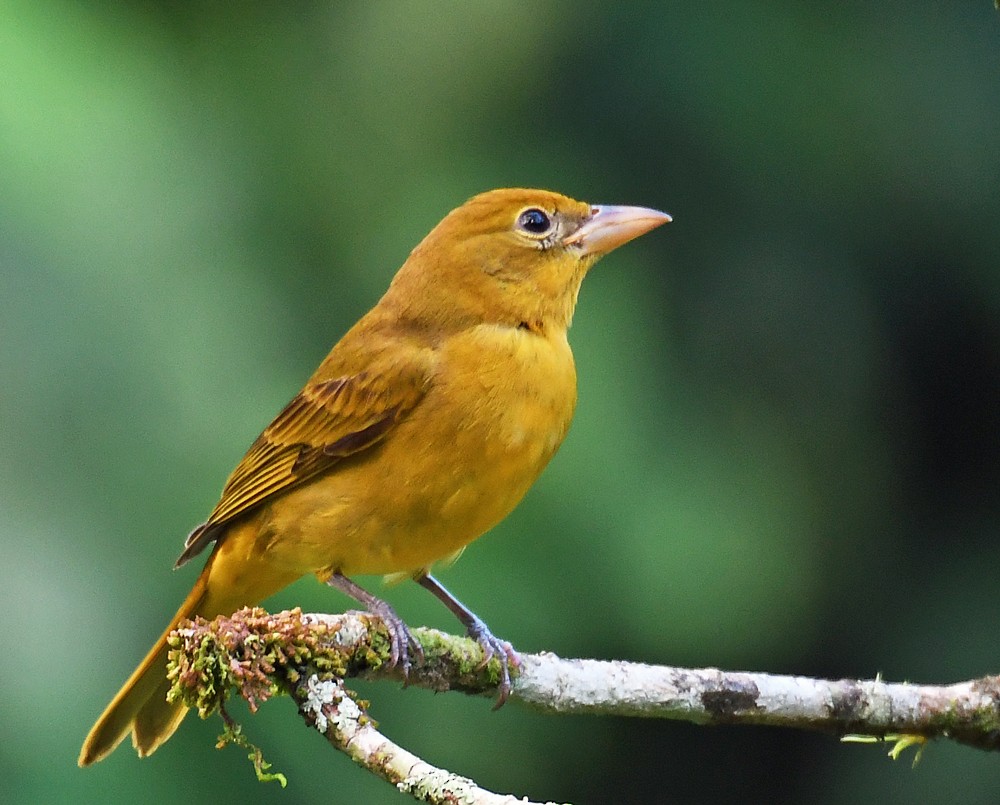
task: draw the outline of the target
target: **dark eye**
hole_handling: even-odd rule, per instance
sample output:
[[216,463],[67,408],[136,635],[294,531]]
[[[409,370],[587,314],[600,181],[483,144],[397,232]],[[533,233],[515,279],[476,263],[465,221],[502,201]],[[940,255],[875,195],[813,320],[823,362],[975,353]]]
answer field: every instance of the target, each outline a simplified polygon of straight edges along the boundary
[[549,216],[542,210],[534,208],[523,211],[518,218],[517,223],[518,227],[530,233],[539,235],[545,233],[550,229],[552,224]]

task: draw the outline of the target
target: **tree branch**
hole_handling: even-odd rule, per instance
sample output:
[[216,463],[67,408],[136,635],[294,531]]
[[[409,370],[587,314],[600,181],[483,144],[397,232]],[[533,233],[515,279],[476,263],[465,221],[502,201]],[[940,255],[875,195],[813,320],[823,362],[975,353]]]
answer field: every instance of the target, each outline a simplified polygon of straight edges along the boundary
[[512,805],[516,803],[535,804],[511,795],[499,795],[483,789],[470,780],[446,770],[435,767],[394,743],[379,732],[364,711],[345,689],[341,680],[321,680],[314,674],[293,691],[292,695],[304,717],[334,746],[344,752],[356,762],[419,801],[443,805],[452,805],[457,802],[479,805]]
[[[803,677],[586,660],[565,660],[546,653],[522,656],[511,698],[546,712],[667,718],[703,724],[754,724],[823,731],[840,735],[854,733],[898,742],[897,748],[934,738],[948,738],[983,750],[1000,751],[1000,677],[990,677],[944,686],[884,683],[881,679],[828,681]],[[522,801],[486,792],[471,781],[425,763],[378,732],[366,712],[366,705],[343,687],[342,679],[353,676],[401,679],[400,669],[388,667],[389,637],[378,618],[356,611],[341,615],[303,614],[297,610],[270,615],[261,609],[244,609],[230,617],[190,622],[171,636],[170,674],[175,684],[170,696],[179,697],[205,717],[223,705],[230,689],[235,687],[253,709],[278,691],[290,694],[308,723],[317,728],[333,745],[370,770],[421,801],[432,803],[462,801],[495,804]],[[424,647],[425,663],[411,670],[408,683],[437,691],[454,690],[495,697],[499,673],[498,659],[482,667],[482,650],[475,641],[429,629],[413,629],[413,635]]]

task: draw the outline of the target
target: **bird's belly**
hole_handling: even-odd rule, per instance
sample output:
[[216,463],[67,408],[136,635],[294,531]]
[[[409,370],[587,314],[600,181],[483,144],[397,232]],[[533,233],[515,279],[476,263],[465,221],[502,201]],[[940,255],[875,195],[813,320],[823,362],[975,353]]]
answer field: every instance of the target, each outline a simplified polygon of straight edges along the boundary
[[523,343],[518,337],[479,347],[473,375],[446,371],[414,412],[396,426],[385,441],[356,460],[348,459],[326,474],[276,500],[271,507],[268,551],[309,573],[379,574],[416,572],[454,554],[500,521],[515,507],[555,453],[567,431],[575,403],[575,373],[568,347],[555,349],[546,344]]

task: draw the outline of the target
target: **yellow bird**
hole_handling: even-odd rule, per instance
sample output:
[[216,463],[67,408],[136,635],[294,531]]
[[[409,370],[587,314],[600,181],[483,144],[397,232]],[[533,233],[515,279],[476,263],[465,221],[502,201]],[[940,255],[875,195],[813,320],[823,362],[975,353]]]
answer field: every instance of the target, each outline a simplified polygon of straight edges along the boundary
[[510,692],[508,665],[517,662],[516,652],[429,575],[433,563],[452,557],[510,513],[549,462],[568,431],[576,401],[576,373],[567,336],[582,279],[598,257],[672,219],[664,213],[640,207],[591,205],[543,190],[501,189],[479,194],[448,214],[411,253],[378,303],[340,339],[301,391],[261,434],[231,475],[210,518],[188,536],[178,567],[213,543],[214,548],[193,589],[151,650],[98,720],[84,742],[78,761],[84,767],[109,755],[130,731],[139,756],[150,755],[176,731],[188,708],[167,701],[166,638],[182,619],[216,616],[258,603],[309,572],[355,599],[383,618],[392,639],[392,656],[406,674],[419,648],[394,610],[347,578],[358,573],[410,576],[445,602],[490,657],[498,653],[504,659],[499,704]]

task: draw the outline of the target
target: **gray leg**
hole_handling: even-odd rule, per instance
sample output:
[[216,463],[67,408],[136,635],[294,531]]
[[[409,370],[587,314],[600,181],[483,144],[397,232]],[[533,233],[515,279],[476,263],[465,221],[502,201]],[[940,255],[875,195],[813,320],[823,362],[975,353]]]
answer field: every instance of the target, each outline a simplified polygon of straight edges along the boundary
[[511,690],[510,667],[520,665],[520,660],[516,652],[508,642],[496,638],[483,621],[466,607],[434,578],[427,573],[414,578],[418,583],[430,591],[445,604],[466,628],[469,635],[482,646],[484,653],[483,666],[498,653],[501,657],[501,677],[499,685],[499,694],[494,709],[501,707],[507,699]]
[[331,575],[326,584],[339,590],[363,605],[368,612],[380,618],[389,634],[391,647],[391,666],[400,666],[405,681],[408,677],[411,665],[410,658],[410,650],[416,657],[419,664],[423,661],[422,647],[412,636],[407,626],[388,603],[374,596],[348,578],[338,572]]

